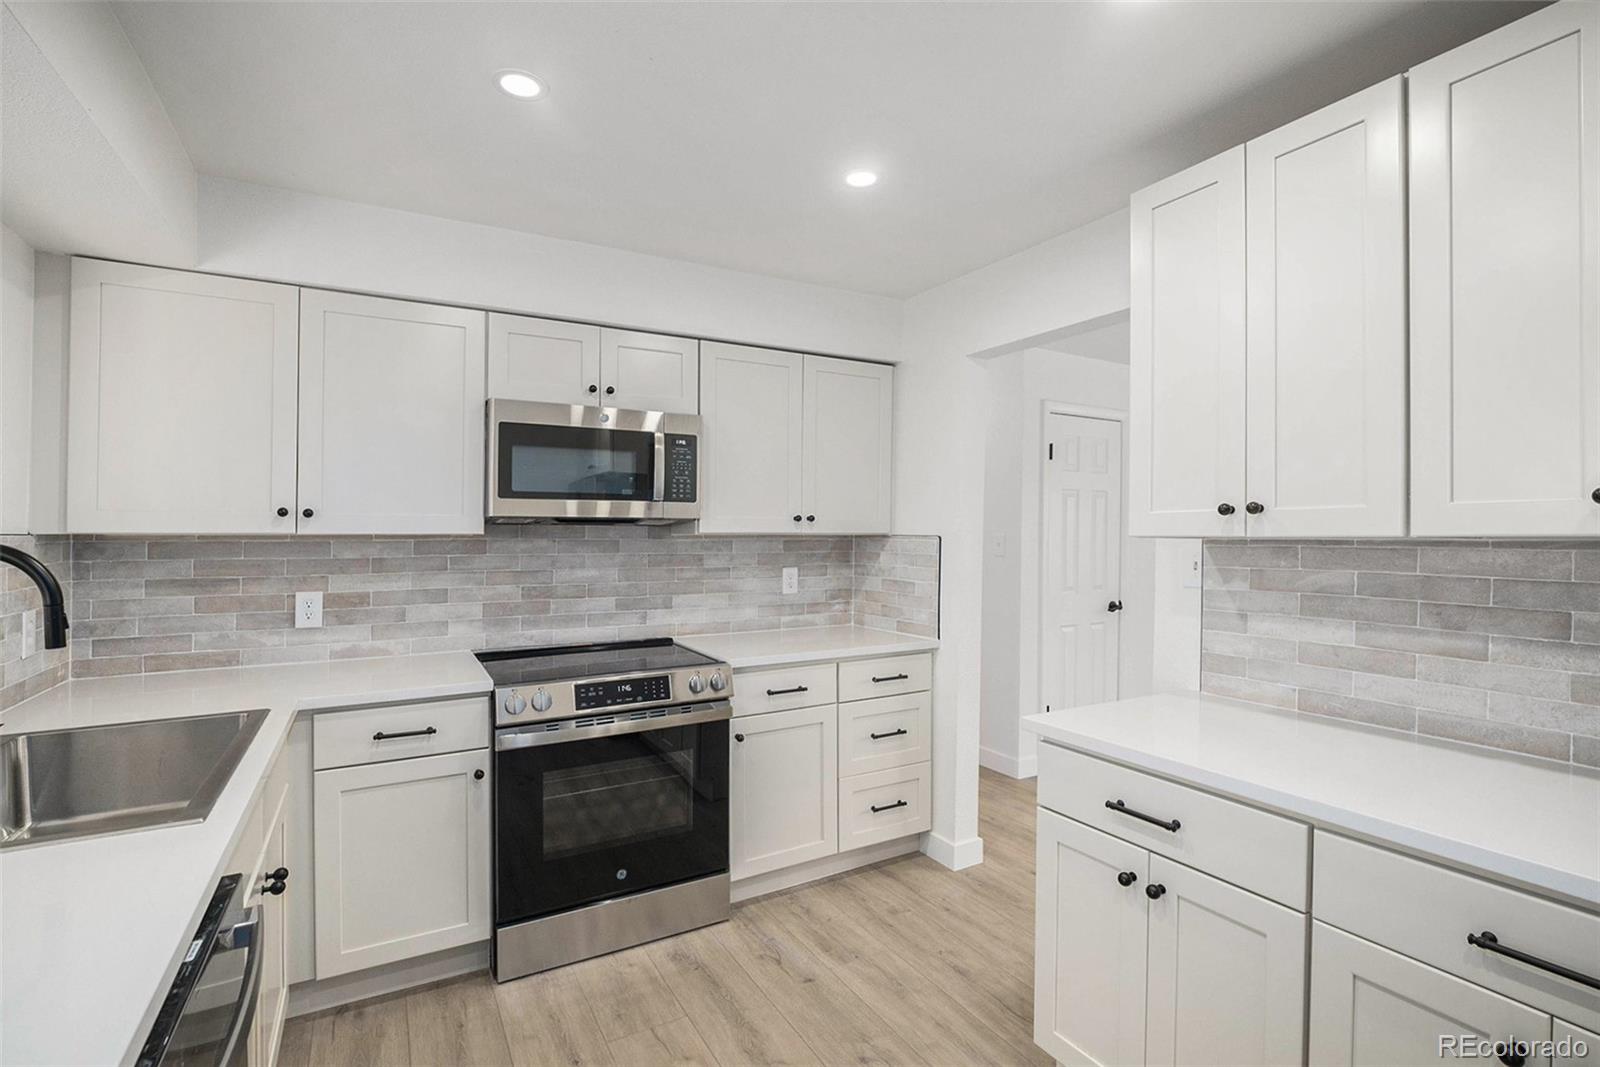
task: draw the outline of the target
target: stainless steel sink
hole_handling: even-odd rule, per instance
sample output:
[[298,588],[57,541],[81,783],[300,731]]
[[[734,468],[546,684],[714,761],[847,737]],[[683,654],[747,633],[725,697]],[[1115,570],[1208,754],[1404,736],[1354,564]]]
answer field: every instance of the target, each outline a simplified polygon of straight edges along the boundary
[[0,848],[205,820],[267,715],[266,709],[15,735],[0,737]]

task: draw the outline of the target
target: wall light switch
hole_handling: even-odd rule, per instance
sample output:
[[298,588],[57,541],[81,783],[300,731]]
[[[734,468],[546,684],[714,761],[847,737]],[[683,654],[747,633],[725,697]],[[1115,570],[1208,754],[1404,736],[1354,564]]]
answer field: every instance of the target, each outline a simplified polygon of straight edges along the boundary
[[319,591],[297,592],[295,599],[295,628],[319,628],[323,626],[323,594]]
[[782,594],[789,595],[798,594],[798,567],[783,567],[782,572]]

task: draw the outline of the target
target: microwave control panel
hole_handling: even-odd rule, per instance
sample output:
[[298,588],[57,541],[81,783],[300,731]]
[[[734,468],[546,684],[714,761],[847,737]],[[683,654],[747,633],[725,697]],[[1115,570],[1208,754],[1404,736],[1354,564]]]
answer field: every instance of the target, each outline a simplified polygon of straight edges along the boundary
[[670,434],[665,435],[666,468],[663,498],[667,503],[694,503],[697,499],[697,436],[688,434]]

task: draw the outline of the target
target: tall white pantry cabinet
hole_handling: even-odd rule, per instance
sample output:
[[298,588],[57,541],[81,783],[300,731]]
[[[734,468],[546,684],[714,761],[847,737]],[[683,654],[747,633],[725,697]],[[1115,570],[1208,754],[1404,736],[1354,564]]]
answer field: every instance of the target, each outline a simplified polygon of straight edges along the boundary
[[1600,532],[1600,94],[1600,4],[1566,0],[1134,194],[1131,200],[1130,532],[1136,535],[1202,537],[1349,537],[1406,535],[1431,536],[1593,536]]

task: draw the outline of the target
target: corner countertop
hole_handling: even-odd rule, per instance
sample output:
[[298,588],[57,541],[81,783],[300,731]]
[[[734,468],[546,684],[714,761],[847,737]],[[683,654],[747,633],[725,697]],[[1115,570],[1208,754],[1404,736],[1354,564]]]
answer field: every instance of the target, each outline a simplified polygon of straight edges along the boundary
[[798,663],[876,657],[932,650],[940,645],[936,639],[851,625],[679,636],[678,643],[692,650],[727,662],[734,670]]
[[493,689],[488,677],[471,653],[456,652],[389,658],[197,671],[69,681],[5,711],[0,734],[138,721],[264,708],[269,714],[204,822],[25,847],[0,852],[0,1064],[109,1064],[133,1061],[208,901],[298,712],[482,694]]
[[1156,695],[1029,716],[1022,721],[1044,741],[1143,770],[1294,817],[1318,826],[1389,846],[1600,911],[1600,773],[1482,748],[1191,693]]

